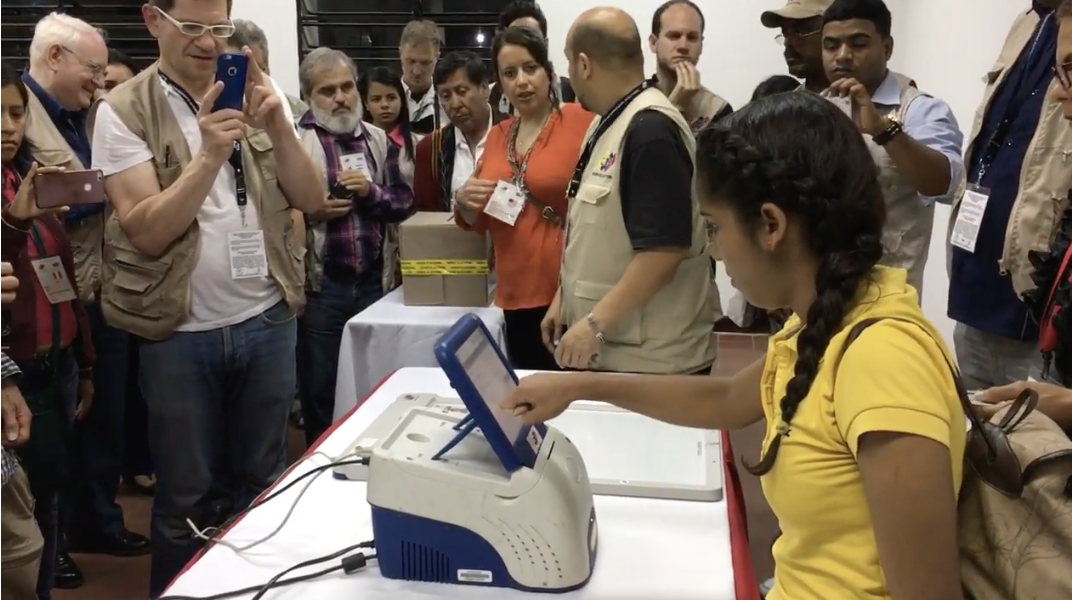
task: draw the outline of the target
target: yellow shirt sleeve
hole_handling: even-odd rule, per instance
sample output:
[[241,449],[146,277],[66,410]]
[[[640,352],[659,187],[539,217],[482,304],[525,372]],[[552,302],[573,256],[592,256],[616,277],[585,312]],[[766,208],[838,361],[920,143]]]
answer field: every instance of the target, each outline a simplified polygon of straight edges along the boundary
[[833,397],[834,411],[838,429],[856,457],[860,436],[870,432],[890,432],[916,435],[930,439],[950,447],[952,421],[964,422],[963,414],[952,412],[950,398],[956,398],[956,390],[949,365],[941,348],[924,330],[912,324],[890,320],[873,324],[851,344],[843,356],[836,374]]

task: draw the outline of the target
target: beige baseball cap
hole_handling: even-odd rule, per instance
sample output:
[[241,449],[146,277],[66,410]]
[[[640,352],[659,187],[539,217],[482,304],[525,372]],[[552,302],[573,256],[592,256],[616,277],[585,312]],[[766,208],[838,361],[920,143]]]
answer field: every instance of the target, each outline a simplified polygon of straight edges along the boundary
[[768,28],[779,28],[783,20],[803,20],[821,16],[832,5],[834,0],[788,0],[786,6],[781,9],[766,11],[761,14],[761,23]]

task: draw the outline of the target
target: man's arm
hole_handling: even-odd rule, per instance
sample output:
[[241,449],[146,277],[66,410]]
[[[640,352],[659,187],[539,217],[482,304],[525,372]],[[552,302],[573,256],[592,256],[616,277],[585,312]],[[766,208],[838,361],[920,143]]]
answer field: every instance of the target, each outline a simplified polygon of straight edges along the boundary
[[940,99],[927,96],[918,96],[911,104],[905,114],[903,133],[890,140],[885,149],[899,170],[912,184],[928,204],[935,201],[948,203],[964,172],[964,163],[962,155],[964,136],[949,105]]
[[620,188],[624,220],[635,254],[619,281],[593,309],[593,316],[601,328],[608,330],[622,317],[645,306],[657,293],[672,281],[680,264],[688,255],[692,240],[692,160],[673,121],[661,113],[646,110],[638,115],[630,126],[621,155],[622,159]]
[[411,189],[402,175],[399,166],[400,149],[388,140],[385,164],[379,167],[384,170],[383,186],[370,181],[368,197],[354,200],[355,210],[369,215],[386,223],[396,223],[404,220],[413,213],[414,205],[414,197]]
[[276,160],[278,181],[284,195],[292,207],[306,214],[315,213],[324,209],[326,198],[322,190],[327,186],[309,184],[323,177],[316,168],[310,156],[305,152],[292,120],[288,120],[282,112],[281,116],[274,120],[267,132],[272,142]]
[[93,167],[102,171],[106,193],[123,229],[136,249],[150,257],[158,257],[190,227],[215,181],[221,165],[201,153],[195,155],[173,184],[162,191],[156,172],[153,155],[144,140],[138,137],[121,122],[106,101],[98,109],[93,135]]

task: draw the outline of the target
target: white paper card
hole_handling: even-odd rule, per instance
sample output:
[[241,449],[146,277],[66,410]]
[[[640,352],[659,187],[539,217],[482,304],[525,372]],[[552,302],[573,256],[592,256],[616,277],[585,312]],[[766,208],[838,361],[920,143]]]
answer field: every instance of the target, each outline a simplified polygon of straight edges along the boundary
[[484,208],[485,213],[511,226],[515,224],[525,204],[525,196],[516,185],[501,180]]
[[989,198],[988,194],[981,189],[969,187],[964,193],[953,229],[950,240],[953,245],[973,254],[975,248],[981,224]]
[[371,174],[368,165],[366,156],[362,153],[355,153],[340,156],[340,165],[343,171],[355,171],[363,173],[367,178],[371,178]]
[[69,279],[60,257],[47,257],[33,260],[32,264],[34,272],[38,279],[47,298],[51,304],[58,304],[75,300],[77,296]]
[[262,230],[232,232],[228,234],[228,241],[230,264],[232,278],[236,280],[264,277],[269,276],[263,232]]

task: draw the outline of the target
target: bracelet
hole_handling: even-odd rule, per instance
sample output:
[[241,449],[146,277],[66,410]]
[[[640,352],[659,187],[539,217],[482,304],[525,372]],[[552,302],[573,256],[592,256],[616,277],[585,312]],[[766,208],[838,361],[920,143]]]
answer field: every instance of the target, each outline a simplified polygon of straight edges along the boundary
[[603,333],[599,327],[593,313],[588,313],[585,318],[587,322],[592,330],[596,338],[599,343],[605,343],[605,337]]

